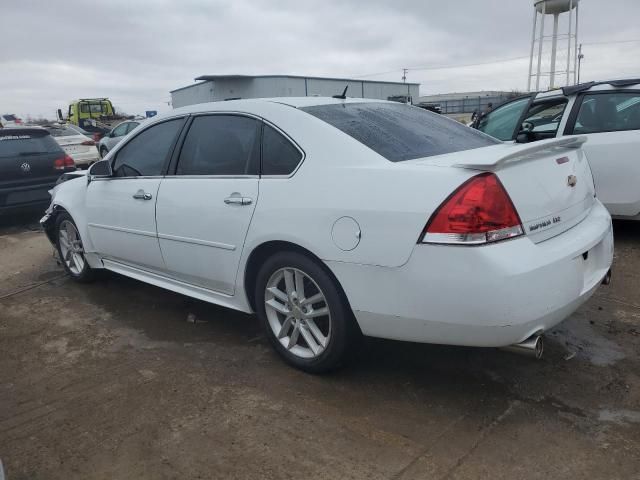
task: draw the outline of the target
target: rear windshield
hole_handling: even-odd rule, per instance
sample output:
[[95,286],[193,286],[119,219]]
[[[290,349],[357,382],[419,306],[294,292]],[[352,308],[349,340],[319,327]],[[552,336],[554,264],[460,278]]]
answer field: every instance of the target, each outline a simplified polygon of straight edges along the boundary
[[497,144],[501,142],[448,118],[417,107],[394,103],[345,103],[300,108],[304,111],[326,122],[352,137],[392,162],[396,162],[478,148]]
[[4,134],[0,132],[0,157],[4,157],[36,154],[58,152],[60,148],[53,138],[47,132],[39,133],[29,133],[13,132]]
[[53,137],[76,136],[80,134],[80,133],[71,128],[67,127],[45,127]]
[[5,115],[3,115],[3,118],[7,121],[16,121],[16,119],[15,115],[9,114]]

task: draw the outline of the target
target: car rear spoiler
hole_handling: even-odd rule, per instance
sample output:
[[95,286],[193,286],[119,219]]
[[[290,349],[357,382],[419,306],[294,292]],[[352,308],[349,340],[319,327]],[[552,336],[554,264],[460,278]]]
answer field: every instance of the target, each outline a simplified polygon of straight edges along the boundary
[[479,155],[476,158],[454,164],[457,167],[489,171],[494,170],[502,166],[506,163],[533,159],[543,154],[548,154],[557,153],[564,149],[573,149],[581,147],[587,140],[587,136],[577,136],[573,137],[564,137],[556,139],[544,140],[538,142],[527,144],[522,144],[514,143],[509,146],[514,150],[504,155],[497,157],[493,155]]

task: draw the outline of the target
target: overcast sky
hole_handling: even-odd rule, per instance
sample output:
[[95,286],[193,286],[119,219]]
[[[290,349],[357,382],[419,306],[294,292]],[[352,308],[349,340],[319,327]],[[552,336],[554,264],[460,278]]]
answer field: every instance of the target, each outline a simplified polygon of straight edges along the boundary
[[[72,98],[108,96],[118,108],[130,113],[168,109],[169,91],[192,83],[194,77],[204,74],[287,74],[401,80],[403,67],[429,67],[409,71],[407,80],[421,83],[421,94],[477,90],[526,89],[529,47],[533,13],[532,0],[232,0],[159,0],[57,1],[1,0],[0,15],[0,113],[53,117],[56,108],[65,108]],[[582,80],[640,76],[640,0],[582,0],[580,8],[580,41],[585,43]],[[442,69],[437,67],[483,63],[506,59],[513,60],[481,65]]]

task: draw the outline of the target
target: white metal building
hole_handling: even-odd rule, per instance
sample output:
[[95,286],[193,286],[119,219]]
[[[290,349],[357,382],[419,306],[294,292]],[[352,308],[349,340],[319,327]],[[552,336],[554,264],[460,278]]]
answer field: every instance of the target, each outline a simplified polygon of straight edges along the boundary
[[347,97],[368,98],[388,100],[417,100],[419,93],[419,83],[409,83],[332,78],[295,76],[287,75],[263,75],[259,76],[237,75],[205,75],[195,78],[198,83],[171,91],[173,108],[194,104],[238,98],[257,98],[303,96],[330,96],[342,94],[344,88],[348,85]]

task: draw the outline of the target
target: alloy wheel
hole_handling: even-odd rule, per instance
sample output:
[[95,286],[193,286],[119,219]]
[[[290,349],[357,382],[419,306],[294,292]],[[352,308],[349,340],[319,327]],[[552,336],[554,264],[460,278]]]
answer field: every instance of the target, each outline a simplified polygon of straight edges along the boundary
[[290,352],[297,357],[309,359],[317,357],[322,354],[327,347],[331,337],[331,314],[329,305],[324,294],[316,282],[307,274],[301,270],[285,266],[272,274],[267,283],[265,291],[265,301],[266,313],[269,325],[279,342]]
[[83,270],[85,265],[84,250],[77,228],[70,220],[64,220],[60,223],[58,237],[60,249],[61,259],[70,271],[75,275],[80,275]]

